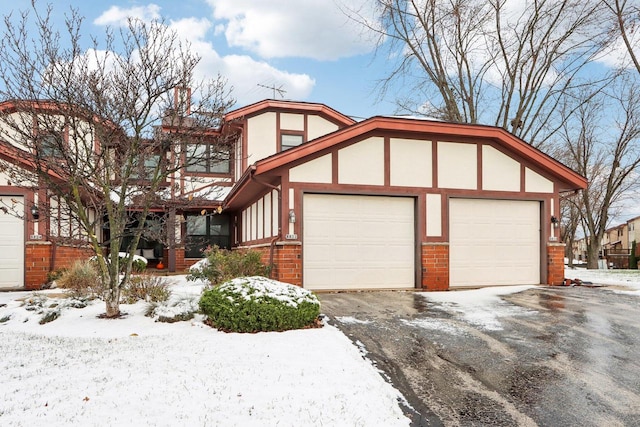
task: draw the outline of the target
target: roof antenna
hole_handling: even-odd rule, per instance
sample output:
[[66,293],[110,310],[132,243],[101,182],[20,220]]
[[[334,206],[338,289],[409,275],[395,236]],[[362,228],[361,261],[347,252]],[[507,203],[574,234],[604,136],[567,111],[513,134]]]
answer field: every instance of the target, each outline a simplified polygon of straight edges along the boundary
[[273,99],[277,98],[276,97],[276,92],[281,96],[279,97],[284,98],[284,95],[287,91],[283,89],[282,90],[283,84],[278,87],[275,86],[275,83],[273,86],[269,86],[261,84],[257,84],[257,86],[264,88],[269,89],[273,91]]

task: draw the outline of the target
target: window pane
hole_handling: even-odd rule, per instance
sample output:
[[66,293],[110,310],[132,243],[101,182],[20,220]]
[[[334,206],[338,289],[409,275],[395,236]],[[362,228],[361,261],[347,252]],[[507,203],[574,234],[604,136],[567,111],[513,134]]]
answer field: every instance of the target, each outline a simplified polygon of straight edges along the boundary
[[193,172],[207,172],[207,145],[198,145],[188,144],[187,147],[187,165],[186,170]]
[[206,217],[204,216],[197,216],[187,216],[187,235],[199,235],[203,236],[207,234],[207,230]]
[[64,156],[60,148],[62,141],[62,135],[58,134],[51,134],[42,135],[40,138],[40,154],[42,158],[51,157],[55,157],[59,158]]
[[282,151],[289,149],[302,144],[303,142],[303,136],[301,135],[282,134],[281,137],[281,145]]
[[211,159],[210,172],[217,173],[230,173],[230,151],[228,147],[216,147],[216,152],[212,154]]

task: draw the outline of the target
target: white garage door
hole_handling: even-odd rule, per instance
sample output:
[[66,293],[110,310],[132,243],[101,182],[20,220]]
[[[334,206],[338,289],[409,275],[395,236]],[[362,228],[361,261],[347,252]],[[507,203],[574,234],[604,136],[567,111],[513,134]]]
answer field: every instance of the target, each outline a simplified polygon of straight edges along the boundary
[[306,289],[358,289],[413,288],[415,284],[415,239],[414,200],[410,198],[373,196],[331,195],[305,194],[303,202],[303,283]]
[[450,263],[450,287],[532,284],[540,284],[540,203],[535,201],[486,200],[476,199],[450,199],[449,204]]
[[[19,288],[24,287],[24,224],[23,220],[0,210],[0,289]],[[19,206],[23,206],[23,197],[10,196],[18,201]]]

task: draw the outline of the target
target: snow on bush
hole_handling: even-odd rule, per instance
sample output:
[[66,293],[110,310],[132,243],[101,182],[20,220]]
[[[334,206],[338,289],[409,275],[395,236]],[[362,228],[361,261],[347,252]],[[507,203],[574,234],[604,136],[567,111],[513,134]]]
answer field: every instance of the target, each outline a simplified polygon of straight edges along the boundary
[[314,294],[305,289],[259,276],[236,278],[204,292],[200,302],[201,312],[207,316],[211,325],[221,330],[238,332],[281,331],[309,327],[315,324],[320,313],[320,302]]

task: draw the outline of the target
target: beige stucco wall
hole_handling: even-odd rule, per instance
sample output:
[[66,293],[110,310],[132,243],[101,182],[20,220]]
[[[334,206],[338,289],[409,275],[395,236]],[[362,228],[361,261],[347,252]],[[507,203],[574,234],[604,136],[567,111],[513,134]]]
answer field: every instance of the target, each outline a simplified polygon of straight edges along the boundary
[[33,121],[31,115],[23,113],[16,113],[11,114],[5,119],[0,120],[0,138],[21,149],[26,150],[25,145],[21,142],[25,137],[15,128],[17,127],[25,130],[25,132],[33,128]]
[[280,129],[289,130],[300,131],[304,131],[304,115],[300,114],[288,113],[280,113]]
[[484,190],[503,191],[520,191],[520,163],[517,161],[489,145],[482,146],[482,186]]
[[309,141],[325,135],[335,131],[339,128],[337,125],[317,115],[310,115],[307,117],[308,123],[307,137]]
[[294,167],[289,170],[289,180],[292,182],[307,182],[328,183],[332,182],[332,154],[327,154],[327,155],[311,160],[298,166]]
[[338,182],[341,184],[384,185],[384,139],[381,137],[372,137],[344,148],[338,151]]
[[442,188],[463,189],[477,189],[477,144],[472,144],[449,142],[438,142],[437,158],[438,164],[438,187]]
[[425,187],[432,187],[432,141],[406,139],[390,138],[390,184],[396,186]]
[[273,230],[272,225],[272,194],[268,193],[263,197],[264,203],[264,237],[273,237],[272,230]]
[[241,215],[243,227],[242,228],[241,242],[245,242],[258,239],[270,238],[276,235],[278,230],[278,200],[277,191],[273,190],[251,205],[246,209],[242,211]]
[[442,214],[441,210],[442,204],[442,196],[439,194],[426,194],[426,236],[438,237],[442,235]]
[[553,182],[544,177],[536,172],[528,168],[525,168],[525,192],[549,193],[553,193],[554,189]]
[[246,155],[247,159],[247,164],[252,164],[257,161],[276,153],[277,144],[276,137],[276,112],[268,112],[257,116],[249,118],[247,126],[248,130],[247,151]]

